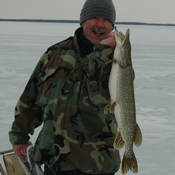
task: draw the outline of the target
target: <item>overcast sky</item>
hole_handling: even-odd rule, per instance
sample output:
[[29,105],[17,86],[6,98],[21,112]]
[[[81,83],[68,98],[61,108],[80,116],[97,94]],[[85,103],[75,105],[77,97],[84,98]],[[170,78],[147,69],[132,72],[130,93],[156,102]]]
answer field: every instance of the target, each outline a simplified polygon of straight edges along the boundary
[[[5,19],[57,19],[55,20],[62,19],[79,20],[80,12],[85,0],[0,0],[0,18]],[[116,22],[137,22],[156,23],[160,23],[175,24],[175,0],[113,0],[116,8],[117,15]]]

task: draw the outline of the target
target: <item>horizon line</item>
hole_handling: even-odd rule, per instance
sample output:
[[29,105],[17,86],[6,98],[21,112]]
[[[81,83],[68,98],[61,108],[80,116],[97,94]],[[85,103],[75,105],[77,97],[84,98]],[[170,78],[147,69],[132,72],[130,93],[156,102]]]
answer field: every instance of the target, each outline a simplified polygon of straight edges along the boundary
[[[59,23],[79,23],[79,20],[59,20],[43,19],[1,19],[0,17],[0,21],[7,21],[22,22],[44,22]],[[140,22],[115,22],[115,24],[131,25],[149,25],[164,26],[175,26],[175,24],[158,23],[154,23]]]

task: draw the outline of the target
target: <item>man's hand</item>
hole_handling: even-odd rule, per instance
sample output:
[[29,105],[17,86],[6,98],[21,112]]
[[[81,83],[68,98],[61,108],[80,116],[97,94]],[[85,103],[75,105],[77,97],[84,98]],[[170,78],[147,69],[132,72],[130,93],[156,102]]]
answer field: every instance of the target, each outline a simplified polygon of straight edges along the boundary
[[102,44],[114,47],[116,46],[115,36],[114,32],[112,32],[110,33],[108,38],[101,41],[101,45]]
[[24,157],[28,154],[26,154],[27,150],[27,144],[23,144],[19,145],[13,145],[13,150],[14,150],[16,155],[21,158],[26,158]]

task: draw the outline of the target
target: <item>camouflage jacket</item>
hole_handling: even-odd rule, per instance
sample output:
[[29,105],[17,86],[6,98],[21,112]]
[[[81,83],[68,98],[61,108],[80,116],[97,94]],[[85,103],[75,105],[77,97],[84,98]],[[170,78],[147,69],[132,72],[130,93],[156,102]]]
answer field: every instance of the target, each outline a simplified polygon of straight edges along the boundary
[[50,47],[42,56],[28,82],[25,89],[20,98],[15,109],[15,121],[13,122],[12,129],[9,133],[9,137],[12,144],[20,144],[27,143],[29,139],[29,134],[34,134],[34,129],[43,123],[41,131],[36,141],[34,148],[34,161],[38,164],[45,164],[50,167],[56,165],[57,169],[63,171],[77,168],[84,172],[94,174],[112,172],[118,171],[120,163],[119,153],[113,147],[113,142],[117,132],[117,125],[113,114],[104,114],[104,108],[110,100],[108,89],[108,79],[111,66],[104,63],[112,58],[114,48],[99,43],[94,45],[93,52],[82,58],[77,41],[77,33],[82,32],[82,28],[78,28],[74,36]]

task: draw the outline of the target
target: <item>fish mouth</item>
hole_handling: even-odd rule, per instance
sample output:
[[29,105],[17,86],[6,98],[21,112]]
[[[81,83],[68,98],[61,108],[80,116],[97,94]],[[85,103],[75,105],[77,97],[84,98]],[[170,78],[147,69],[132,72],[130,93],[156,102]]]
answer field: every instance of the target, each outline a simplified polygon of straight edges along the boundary
[[118,31],[116,27],[115,28],[115,32],[114,30],[116,43],[116,48],[114,52],[114,57],[117,61],[117,62],[120,66],[120,67],[124,69],[127,68],[127,67],[132,65],[131,58],[131,48],[129,36],[130,30],[128,29],[127,28],[125,36],[122,32],[120,32]]
[[119,44],[123,45],[129,41],[129,35],[130,31],[129,28],[126,30],[126,34],[124,35],[121,31],[120,33],[117,29],[117,27],[115,27],[115,35],[116,43],[121,43]]

